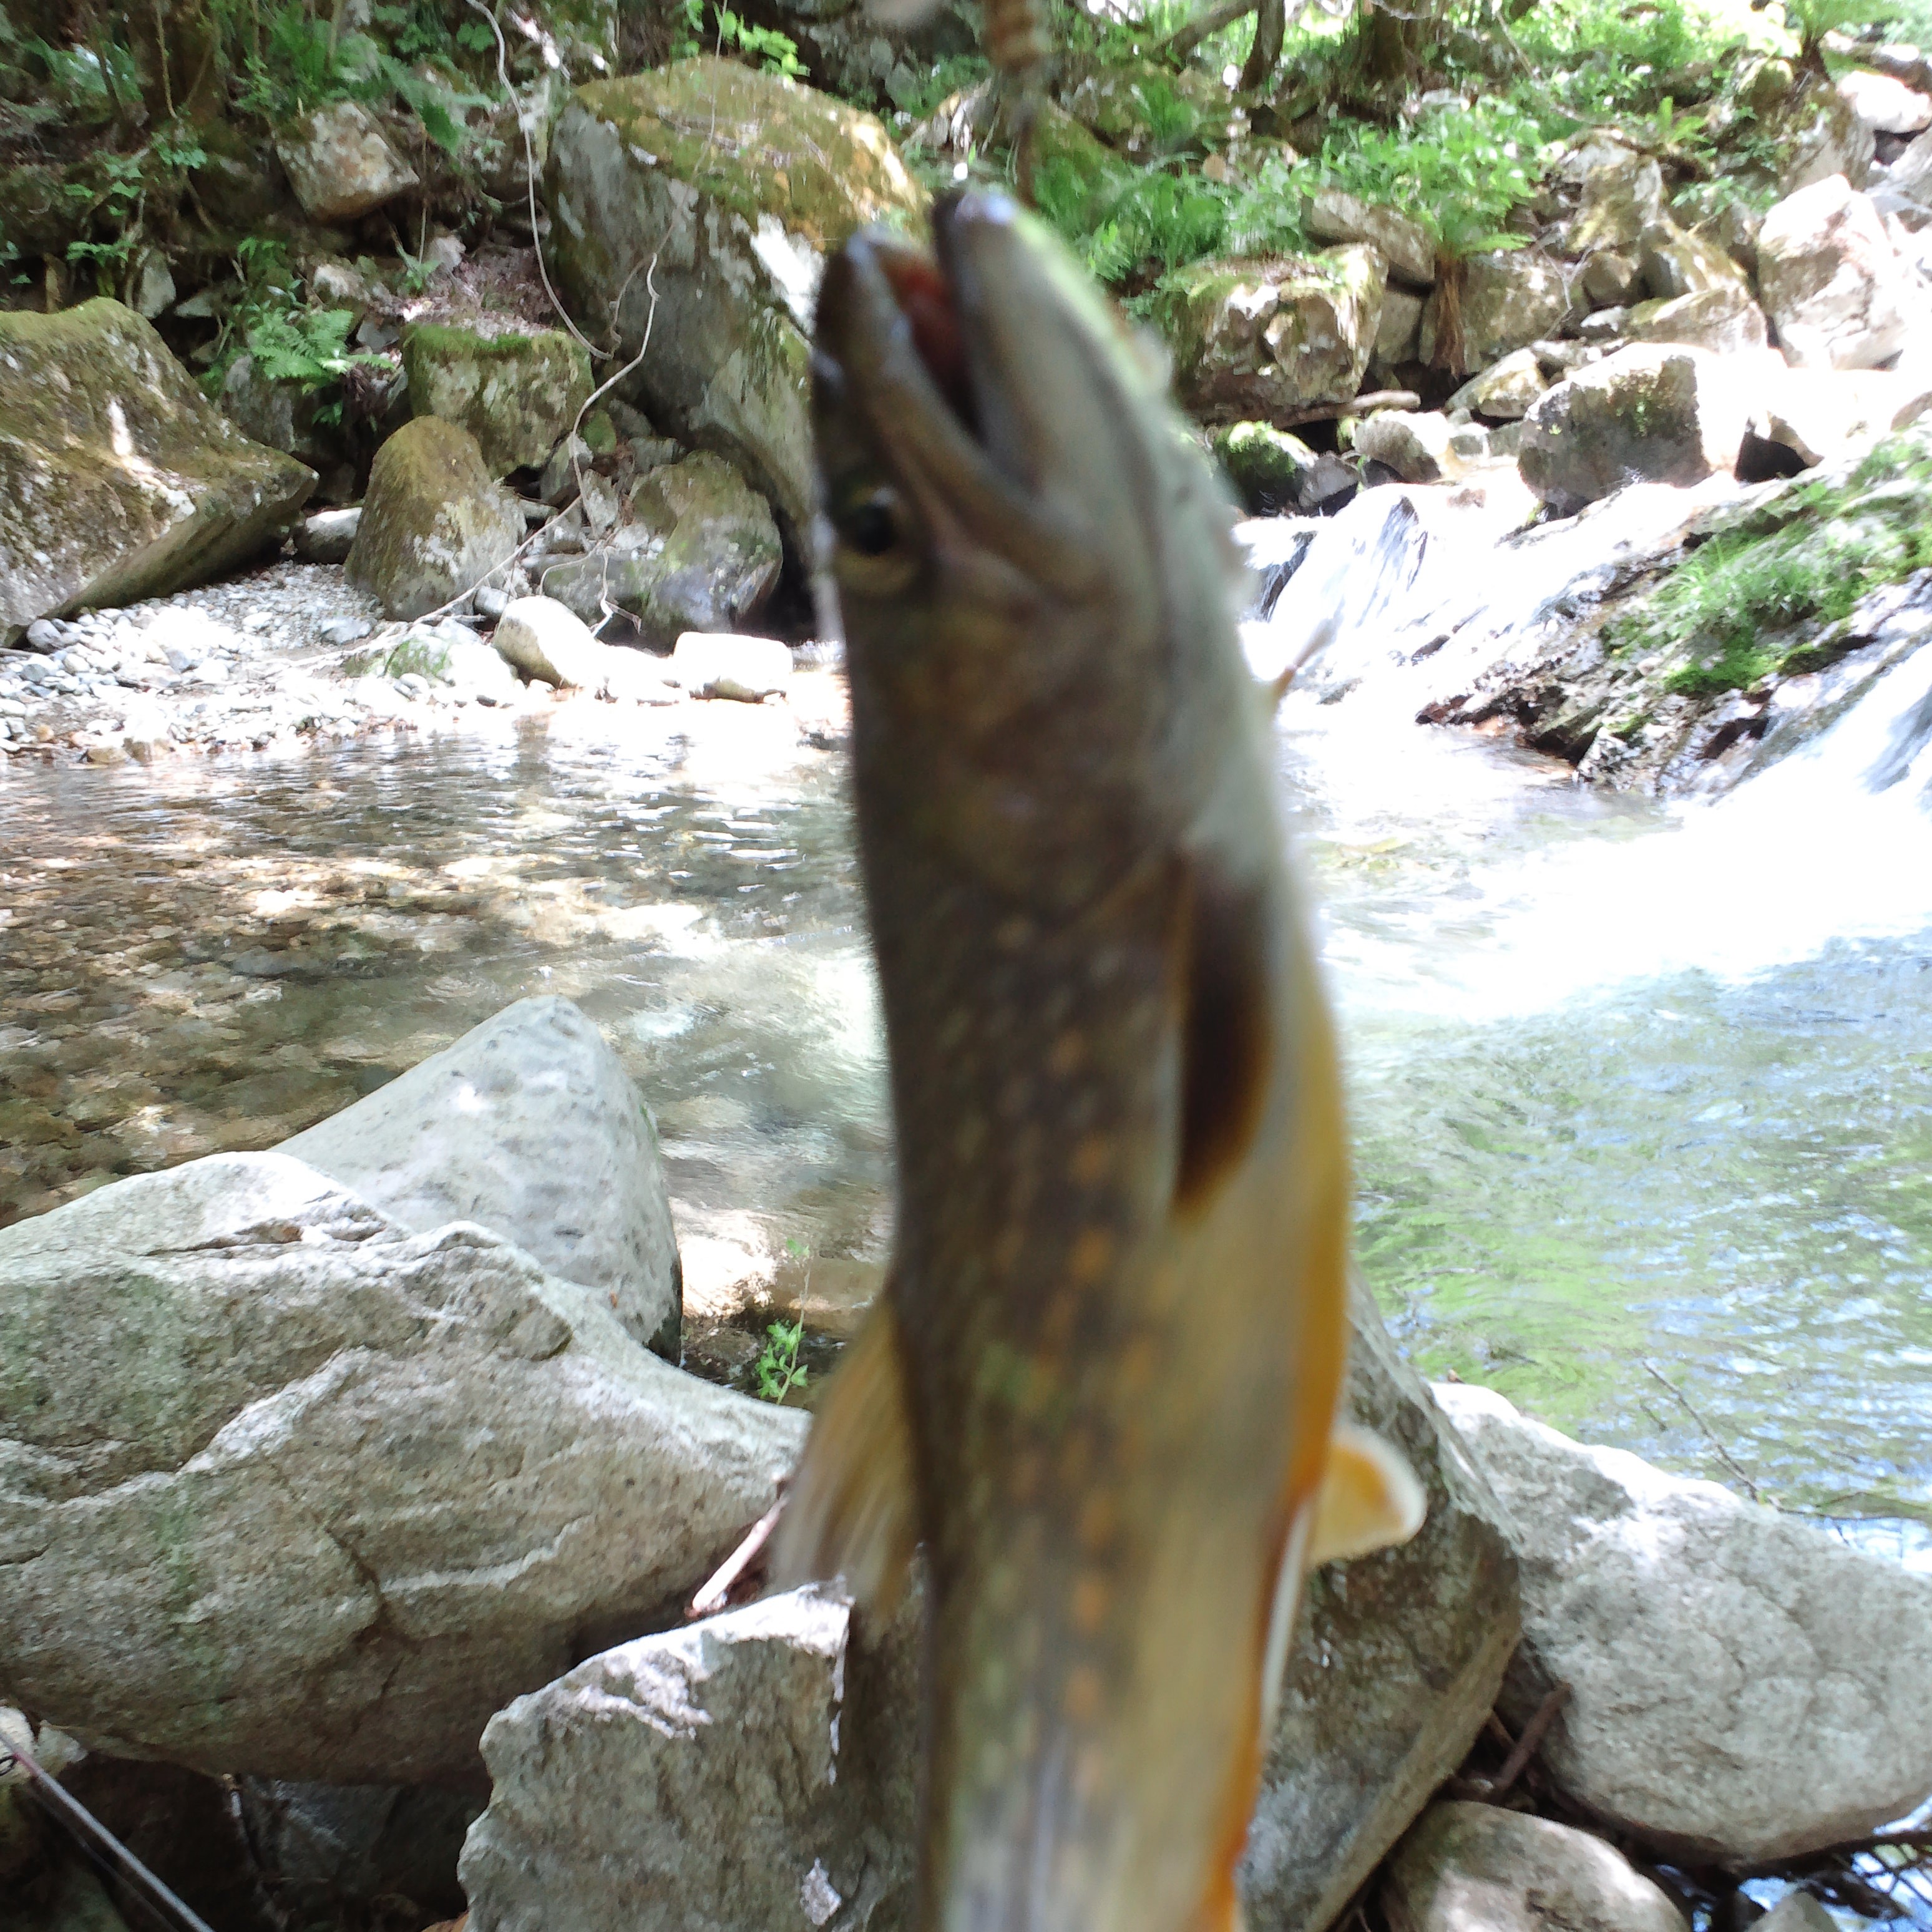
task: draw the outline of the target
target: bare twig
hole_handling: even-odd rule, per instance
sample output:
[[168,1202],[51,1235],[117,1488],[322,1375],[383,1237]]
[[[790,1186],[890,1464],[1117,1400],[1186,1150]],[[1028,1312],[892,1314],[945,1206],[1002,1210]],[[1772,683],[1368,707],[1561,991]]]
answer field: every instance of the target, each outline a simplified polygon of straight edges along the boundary
[[1762,1501],[1758,1490],[1749,1475],[1736,1463],[1714,1430],[1682,1390],[1674,1385],[1651,1361],[1644,1359],[1640,1365],[1682,1406],[1724,1464],[1742,1484],[1755,1502]]
[[784,1505],[784,1492],[782,1485],[777,1498],[718,1569],[693,1597],[686,1614],[693,1620],[710,1616],[727,1606],[736,1588],[757,1564],[760,1565],[765,1550],[782,1517]]
[[1526,1724],[1519,1740],[1490,1785],[1490,1802],[1498,1802],[1510,1790],[1534,1756],[1554,1720],[1571,1696],[1571,1686],[1566,1682],[1555,1685]]

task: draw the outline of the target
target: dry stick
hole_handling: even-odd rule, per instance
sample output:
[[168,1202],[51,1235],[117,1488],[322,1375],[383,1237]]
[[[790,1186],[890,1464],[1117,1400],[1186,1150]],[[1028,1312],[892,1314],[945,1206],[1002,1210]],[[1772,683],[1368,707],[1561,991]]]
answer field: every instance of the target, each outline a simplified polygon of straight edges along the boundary
[[1762,1500],[1756,1485],[1729,1454],[1719,1438],[1682,1391],[1672,1384],[1652,1362],[1643,1359],[1640,1365],[1679,1402],[1692,1418],[1723,1462],[1744,1486],[1755,1502]]
[[86,1851],[106,1864],[167,1921],[184,1932],[212,1932],[208,1924],[51,1776],[22,1748],[10,1745],[0,1748],[0,1767],[10,1760],[26,1772],[28,1787],[42,1804]]
[[694,1594],[686,1611],[687,1618],[693,1620],[711,1616],[724,1607],[733,1589],[763,1553],[781,1519],[784,1506],[784,1489],[782,1483],[776,1501],[741,1540],[726,1560]]
[[1490,1801],[1498,1802],[1514,1784],[1534,1755],[1550,1726],[1571,1694],[1571,1686],[1565,1681],[1556,1685],[1544,1700],[1525,1727],[1518,1742],[1490,1786]]

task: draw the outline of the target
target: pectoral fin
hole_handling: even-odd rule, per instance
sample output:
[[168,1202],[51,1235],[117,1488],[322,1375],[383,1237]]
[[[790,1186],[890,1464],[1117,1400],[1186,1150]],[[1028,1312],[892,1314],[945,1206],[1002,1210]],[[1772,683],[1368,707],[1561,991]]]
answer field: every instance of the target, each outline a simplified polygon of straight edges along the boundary
[[776,1540],[773,1571],[784,1586],[842,1576],[856,1600],[887,1616],[896,1604],[918,1537],[908,1428],[896,1328],[889,1295],[880,1295],[832,1378],[790,1484]]
[[1326,1474],[1318,1497],[1306,1561],[1308,1568],[1328,1562],[1351,1558],[1407,1540],[1420,1529],[1426,1513],[1426,1497],[1420,1484],[1400,1456],[1377,1436],[1349,1424],[1338,1424],[1331,1441]]

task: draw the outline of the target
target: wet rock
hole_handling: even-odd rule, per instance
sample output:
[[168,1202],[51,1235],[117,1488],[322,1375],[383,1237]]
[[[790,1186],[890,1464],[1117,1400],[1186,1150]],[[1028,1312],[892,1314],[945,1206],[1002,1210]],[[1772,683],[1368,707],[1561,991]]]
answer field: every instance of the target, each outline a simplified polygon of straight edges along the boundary
[[218,574],[254,554],[298,512],[315,484],[313,472],[288,457],[248,441],[209,404],[150,325],[121,304],[100,298],[60,314],[0,313],[0,642],[9,641],[34,620],[86,606],[112,607],[168,592]]
[[1759,235],[1760,292],[1788,360],[1802,367],[1874,368],[1897,352],[1905,342],[1914,298],[1882,222],[1868,197],[1853,190],[1842,175],[1834,175],[1781,200],[1766,216]]
[[758,703],[768,695],[781,694],[788,688],[792,669],[790,650],[781,640],[750,636],[686,633],[677,639],[666,674],[694,696]]
[[31,1365],[31,1390],[6,1406],[8,1487],[0,1496],[0,1683],[91,1748],[281,1780],[459,1784],[476,1773],[476,1740],[490,1712],[561,1673],[581,1652],[666,1620],[764,1508],[801,1442],[802,1418],[686,1377],[640,1348],[621,1327],[605,1292],[547,1274],[530,1255],[470,1222],[415,1235],[299,1160],[269,1154],[217,1156],[118,1183],[0,1232],[0,1360]]
[[418,617],[488,581],[509,559],[524,536],[521,512],[491,478],[473,436],[457,424],[428,416],[409,422],[378,449],[346,566],[348,580],[374,594],[391,618]]
[[1640,342],[1682,344],[1724,356],[1764,351],[1769,340],[1764,313],[1741,283],[1712,288],[1671,299],[1639,303],[1629,310],[1622,331],[1630,340]]
[[1478,1803],[1449,1802],[1432,1805],[1391,1858],[1378,1897],[1392,1932],[1458,1932],[1474,1925],[1488,1932],[1688,1932],[1684,1918],[1662,1890],[1601,1839],[1552,1820]]
[[1319,188],[1308,200],[1304,224],[1310,236],[1324,242],[1366,243],[1376,248],[1386,260],[1390,272],[1414,286],[1425,290],[1433,285],[1436,275],[1435,249],[1425,230],[1394,209],[1367,202],[1336,188]]
[[1859,122],[1874,134],[1913,135],[1932,126],[1932,97],[1893,76],[1861,69],[1841,75],[1837,82],[1837,91]]
[[1357,426],[1353,446],[1358,457],[1382,464],[1403,482],[1420,484],[1439,482],[1458,472],[1462,465],[1452,446],[1456,432],[1441,412],[1412,412],[1390,410],[1370,416]]
[[349,555],[361,518],[361,506],[316,512],[302,519],[296,526],[293,535],[296,554],[304,561],[319,564],[342,564]]
[[604,1293],[620,1324],[636,1340],[676,1360],[681,1308],[680,1270],[661,1153],[649,1111],[601,1033],[570,1000],[548,995],[520,1000],[364,1099],[281,1144],[280,1150],[334,1178],[401,1226],[420,1234],[453,1221],[478,1221],[533,1256],[550,1273]]
[[1174,354],[1176,393],[1185,408],[1208,421],[1279,418],[1308,407],[1345,402],[1358,393],[1376,342],[1386,272],[1378,250],[1353,244],[1309,257],[1222,257],[1192,264],[1168,278],[1159,298],[1158,322]]
[[1424,313],[1419,344],[1420,359],[1432,364],[1444,353],[1454,374],[1466,377],[1541,338],[1558,334],[1573,306],[1572,269],[1527,250],[1478,254],[1466,261],[1460,300],[1460,352],[1442,341],[1445,297],[1439,286]]
[[358,103],[345,98],[296,117],[277,130],[274,148],[306,215],[326,225],[352,220],[419,184],[417,174],[390,145],[372,116]]
[[[754,617],[777,583],[782,561],[782,545],[770,506],[722,457],[703,450],[650,471],[634,484],[605,542],[587,549],[580,559],[548,566],[541,572],[540,590],[590,622],[602,618],[607,604],[631,613],[647,643],[668,645],[684,629],[731,630]],[[586,504],[594,478],[586,472]]]
[[1885,177],[1885,192],[1924,209],[1932,209],[1932,131],[1913,140],[1896,159]]
[[1786,196],[1836,176],[1843,176],[1852,189],[1863,188],[1868,177],[1876,151],[1873,131],[1860,121],[1848,102],[1828,86],[1806,93],[1788,110],[1783,130],[1786,156],[1780,172],[1780,192]]
[[876,118],[838,101],[728,60],[705,57],[578,88],[563,109],[552,134],[545,188],[556,230],[552,243],[563,291],[579,315],[614,321],[623,356],[635,356],[650,317],[651,350],[631,389],[656,421],[683,441],[730,455],[776,506],[790,537],[803,545],[816,509],[806,398],[812,311],[825,256],[866,222],[891,218],[918,224],[926,200]]
[[1639,344],[1622,350],[1572,376],[1547,392],[1526,416],[1518,463],[1523,479],[1544,501],[1566,514],[1634,481],[1689,484],[1733,466],[1744,430],[1748,406],[1737,382],[1718,358],[1693,348]]
[[560,440],[569,433],[593,386],[589,354],[562,330],[484,334],[465,328],[424,323],[410,328],[404,338],[402,353],[412,415],[436,416],[459,424],[476,438],[485,468],[498,478],[514,468],[542,466]]
[[1490,1711],[1519,1630],[1517,1579],[1504,1517],[1496,1496],[1426,1389],[1396,1354],[1371,1300],[1358,1289],[1353,1300],[1346,1414],[1396,1445],[1426,1487],[1429,1516],[1409,1544],[1317,1570],[1306,1586],[1239,1879],[1246,1923],[1278,1932],[1324,1932],[1466,1752]]
[[1222,427],[1210,434],[1210,447],[1250,515],[1268,516],[1294,512],[1312,513],[1318,508],[1322,466],[1318,454],[1298,436],[1264,422],[1243,422]]
[[1557,1682],[1572,1692],[1543,1745],[1544,1760],[1561,1787],[1606,1819],[1666,1850],[1720,1863],[1763,1864],[1859,1837],[1912,1810],[1932,1792],[1932,1733],[1898,1714],[1932,1706],[1932,1582],[1852,1550],[1798,1520],[1739,1502],[1717,1485],[1666,1475],[1625,1452],[1582,1445],[1524,1416],[1493,1391],[1454,1384],[1436,1391],[1504,1502],[1522,1574],[1523,1640],[1504,1686],[1502,1709],[1520,1726]]
[[[858,1684],[847,1681],[853,1617],[841,1598],[808,1588],[779,1596],[597,1656],[492,1718],[482,1748],[494,1781],[490,1807],[470,1832],[460,1874],[477,1922],[499,1932],[599,1932],[618,1924],[713,1932],[823,1925],[849,1900],[857,1924],[909,1885],[914,1840],[879,1830],[872,1778],[854,1750]],[[890,1718],[908,1744],[916,1730],[910,1684]]]
[[1547,388],[1536,350],[1532,346],[1516,351],[1480,374],[1450,398],[1450,408],[1465,408],[1489,418],[1512,421],[1522,418]]

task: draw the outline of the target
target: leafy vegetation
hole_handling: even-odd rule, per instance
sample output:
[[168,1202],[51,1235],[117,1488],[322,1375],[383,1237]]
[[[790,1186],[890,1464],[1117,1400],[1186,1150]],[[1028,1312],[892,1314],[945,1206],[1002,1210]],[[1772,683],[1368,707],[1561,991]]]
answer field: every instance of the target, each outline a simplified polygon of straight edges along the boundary
[[776,1320],[767,1327],[766,1345],[756,1364],[754,1371],[758,1394],[764,1400],[782,1404],[794,1388],[803,1388],[808,1378],[808,1370],[799,1358],[804,1336],[802,1318],[788,1324]]
[[753,23],[722,3],[711,7],[709,35],[706,32],[706,0],[680,0],[680,32],[673,45],[673,58],[686,58],[706,50],[707,44],[717,52],[731,53],[766,72],[792,80],[804,80],[807,71],[799,56],[796,42],[782,31]]
[[[1629,656],[1658,651],[1682,659],[1664,678],[1667,691],[1697,697],[1750,688],[1768,676],[1816,668],[1838,653],[1834,640],[1818,638],[1816,629],[1843,622],[1870,591],[1932,566],[1932,522],[1925,514],[1932,496],[1932,442],[1910,434],[1882,442],[1846,478],[1823,478],[1796,484],[1711,535],[1650,596],[1606,629],[1612,647]],[[1788,634],[1800,625],[1810,628],[1802,642]]]

